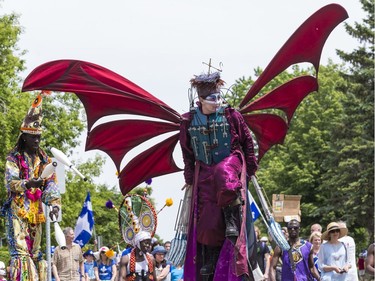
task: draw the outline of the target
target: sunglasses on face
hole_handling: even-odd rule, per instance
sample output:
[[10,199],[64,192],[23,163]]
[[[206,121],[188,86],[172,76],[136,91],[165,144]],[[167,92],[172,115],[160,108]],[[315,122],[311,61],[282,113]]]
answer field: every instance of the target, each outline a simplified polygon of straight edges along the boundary
[[298,230],[301,228],[297,226],[294,227],[288,227],[288,230]]
[[340,229],[336,229],[329,231],[329,233],[339,233],[340,231]]
[[221,100],[221,98],[220,93],[214,93],[216,94],[211,94],[204,98],[206,101],[210,101],[213,102]]

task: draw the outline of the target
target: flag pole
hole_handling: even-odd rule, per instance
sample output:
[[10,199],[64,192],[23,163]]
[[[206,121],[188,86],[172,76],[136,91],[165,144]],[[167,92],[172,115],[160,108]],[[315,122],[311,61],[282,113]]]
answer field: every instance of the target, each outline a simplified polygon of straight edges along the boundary
[[96,231],[95,224],[94,222],[93,230],[94,244],[94,251],[98,251],[98,244]]

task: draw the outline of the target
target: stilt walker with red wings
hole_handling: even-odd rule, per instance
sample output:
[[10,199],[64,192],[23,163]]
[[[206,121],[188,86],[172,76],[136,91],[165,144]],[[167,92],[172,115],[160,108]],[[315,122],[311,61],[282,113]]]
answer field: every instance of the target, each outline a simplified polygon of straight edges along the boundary
[[[251,257],[253,252],[252,244],[253,230],[248,208],[247,185],[250,176],[254,174],[262,157],[273,145],[282,143],[295,110],[302,100],[311,92],[318,90],[317,76],[322,49],[327,38],[333,29],[348,16],[344,8],[336,4],[330,4],[317,11],[300,26],[279,51],[252,86],[236,110],[227,104],[221,103],[222,99],[220,92],[223,83],[218,72],[195,76],[191,81],[191,85],[197,92],[198,104],[192,104],[190,112],[182,116],[163,102],[132,82],[101,66],[88,62],[73,60],[59,60],[46,63],[33,70],[24,82],[23,91],[45,90],[75,93],[83,103],[87,114],[88,132],[86,150],[99,149],[107,153],[113,160],[119,172],[119,184],[124,196],[140,183],[151,178],[181,171],[173,159],[173,150],[180,140],[184,158],[184,174],[187,185],[192,189],[191,214],[188,229],[184,281],[208,280],[254,280],[253,272],[257,265]],[[309,62],[315,67],[316,75],[301,76],[287,82],[263,96],[252,101],[265,85],[290,66],[301,62]],[[173,131],[175,134],[151,147],[135,157],[120,171],[120,164],[127,152],[150,138]],[[102,117],[116,114],[130,114],[158,118],[164,121],[128,120],[115,120],[93,127],[94,123]],[[285,113],[285,118],[269,113],[261,113],[266,109],[279,109]],[[258,149],[257,160],[255,156],[250,131],[254,134]]]

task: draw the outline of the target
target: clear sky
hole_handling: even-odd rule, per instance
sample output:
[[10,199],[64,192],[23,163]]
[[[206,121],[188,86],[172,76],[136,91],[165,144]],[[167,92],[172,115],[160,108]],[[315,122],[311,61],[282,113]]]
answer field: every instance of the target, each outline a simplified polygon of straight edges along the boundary
[[[75,59],[87,61],[101,65],[112,70],[132,81],[162,100],[181,114],[188,110],[187,90],[191,76],[208,70],[202,63],[212,58],[213,64],[223,63],[222,78],[231,86],[239,77],[253,75],[253,69],[257,67],[265,68],[280,48],[290,36],[309,16],[322,7],[331,3],[338,3],[346,9],[349,15],[348,23],[361,22],[364,15],[359,0],[338,0],[334,2],[323,0],[266,0],[260,1],[238,0],[233,1],[221,0],[164,0],[152,1],[140,0],[136,1],[114,0],[105,1],[91,0],[68,0],[62,1],[40,0],[2,0],[0,4],[2,13],[14,12],[20,15],[20,23],[24,30],[19,43],[19,47],[28,51],[25,57],[27,69],[23,75],[24,77],[40,64],[57,59]],[[179,202],[183,195],[180,189],[184,183],[182,172],[153,179],[152,184],[157,211],[163,206],[167,197],[172,197],[175,203],[172,207],[166,208],[160,213],[157,233],[166,241],[175,237],[173,229]],[[344,25],[340,24],[331,34],[323,49],[321,64],[326,64],[329,58],[337,62],[336,49],[351,51],[359,44],[345,32]],[[116,168],[108,157],[105,169],[105,175],[100,182],[118,186],[115,174]],[[76,148],[75,159],[83,161],[96,153],[105,154],[98,151],[84,152],[84,136],[82,147]],[[175,153],[180,168],[182,163],[178,149]],[[126,157],[123,162],[123,166],[130,158]]]

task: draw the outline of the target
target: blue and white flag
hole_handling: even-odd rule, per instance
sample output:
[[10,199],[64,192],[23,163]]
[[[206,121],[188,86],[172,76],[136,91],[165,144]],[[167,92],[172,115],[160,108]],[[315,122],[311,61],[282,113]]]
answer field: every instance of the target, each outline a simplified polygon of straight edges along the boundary
[[89,241],[92,235],[94,224],[94,220],[92,206],[90,199],[90,193],[88,192],[82,209],[77,221],[76,226],[74,231],[75,237],[75,238],[74,242],[78,244],[82,247]]
[[251,208],[253,219],[253,221],[255,221],[259,218],[260,214],[260,211],[256,203],[255,202],[254,200],[251,204],[250,208]]
[[261,213],[260,212],[259,208],[254,199],[251,195],[249,191],[250,198],[249,199],[250,203],[250,207],[253,219],[253,221],[255,221],[259,218]]

